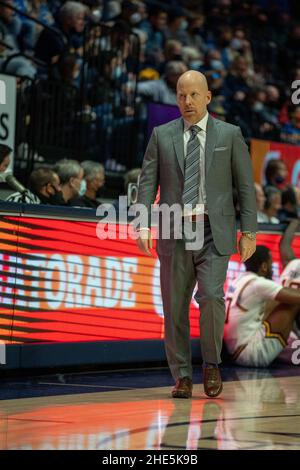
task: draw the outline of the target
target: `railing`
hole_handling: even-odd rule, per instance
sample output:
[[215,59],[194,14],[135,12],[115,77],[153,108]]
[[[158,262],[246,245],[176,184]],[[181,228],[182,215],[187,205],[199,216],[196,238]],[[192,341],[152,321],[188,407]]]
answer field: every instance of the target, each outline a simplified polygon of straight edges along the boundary
[[[51,67],[47,78],[38,75],[36,80],[19,80],[17,99],[17,118],[15,164],[15,170],[19,177],[25,182],[33,168],[38,164],[51,164],[63,157],[74,158],[79,160],[90,159],[104,163],[108,170],[122,171],[135,165],[137,136],[136,95],[136,86],[139,63],[139,40],[137,35],[99,23],[87,23],[84,34],[84,45],[82,53],[77,59],[80,65],[79,76],[70,83],[65,83],[53,72],[57,65]],[[57,32],[55,28],[50,27],[20,12],[28,19]],[[0,1],[0,5],[6,4]],[[65,50],[67,54],[72,52]],[[13,7],[14,11],[19,11]]]

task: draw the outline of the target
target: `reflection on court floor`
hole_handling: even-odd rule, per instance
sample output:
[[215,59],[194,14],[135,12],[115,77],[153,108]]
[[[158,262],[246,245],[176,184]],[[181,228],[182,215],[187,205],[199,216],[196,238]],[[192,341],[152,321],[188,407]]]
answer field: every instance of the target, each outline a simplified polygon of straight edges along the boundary
[[202,384],[196,384],[193,400],[176,400],[169,398],[171,387],[139,388],[124,387],[114,391],[98,391],[95,385],[95,393],[84,393],[82,381],[79,385],[83,393],[0,400],[0,449],[62,449],[103,449],[134,450],[145,449],[149,450],[214,449],[300,449],[300,376],[275,376],[270,373],[251,370],[245,374],[243,370],[239,381],[239,370],[235,370],[235,380],[224,382],[224,392],[220,398],[214,400],[205,398]]

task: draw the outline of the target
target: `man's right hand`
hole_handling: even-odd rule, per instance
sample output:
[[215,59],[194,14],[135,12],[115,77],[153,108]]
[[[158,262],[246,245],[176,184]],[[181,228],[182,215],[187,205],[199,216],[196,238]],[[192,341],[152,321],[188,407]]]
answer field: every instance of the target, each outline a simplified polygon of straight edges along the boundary
[[137,245],[141,251],[148,255],[148,256],[152,256],[150,249],[152,249],[152,240],[151,231],[147,229],[140,229],[138,238],[137,239]]

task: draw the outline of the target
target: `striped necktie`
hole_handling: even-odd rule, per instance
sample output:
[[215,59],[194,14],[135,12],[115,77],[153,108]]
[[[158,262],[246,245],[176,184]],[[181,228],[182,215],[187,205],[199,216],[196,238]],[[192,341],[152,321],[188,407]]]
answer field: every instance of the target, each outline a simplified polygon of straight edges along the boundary
[[197,134],[202,129],[195,125],[189,128],[191,135],[187,145],[185,164],[184,186],[182,198],[183,205],[190,204],[194,208],[198,201],[199,196],[200,174],[199,162],[200,156],[200,143]]

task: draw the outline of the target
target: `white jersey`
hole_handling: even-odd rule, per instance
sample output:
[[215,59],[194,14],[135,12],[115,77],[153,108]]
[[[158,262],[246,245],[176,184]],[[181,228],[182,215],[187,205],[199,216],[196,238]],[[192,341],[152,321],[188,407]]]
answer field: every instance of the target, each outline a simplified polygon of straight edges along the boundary
[[280,278],[280,282],[283,287],[286,287],[299,289],[300,287],[300,259],[294,259],[288,263],[282,272]]
[[282,286],[273,281],[257,275],[252,272],[246,271],[236,278],[229,287],[226,296],[226,310],[227,314],[225,328],[225,342],[229,353],[232,354],[241,346],[247,344],[257,333],[261,329],[265,312],[265,308],[267,300],[274,300],[279,291],[282,289]]

